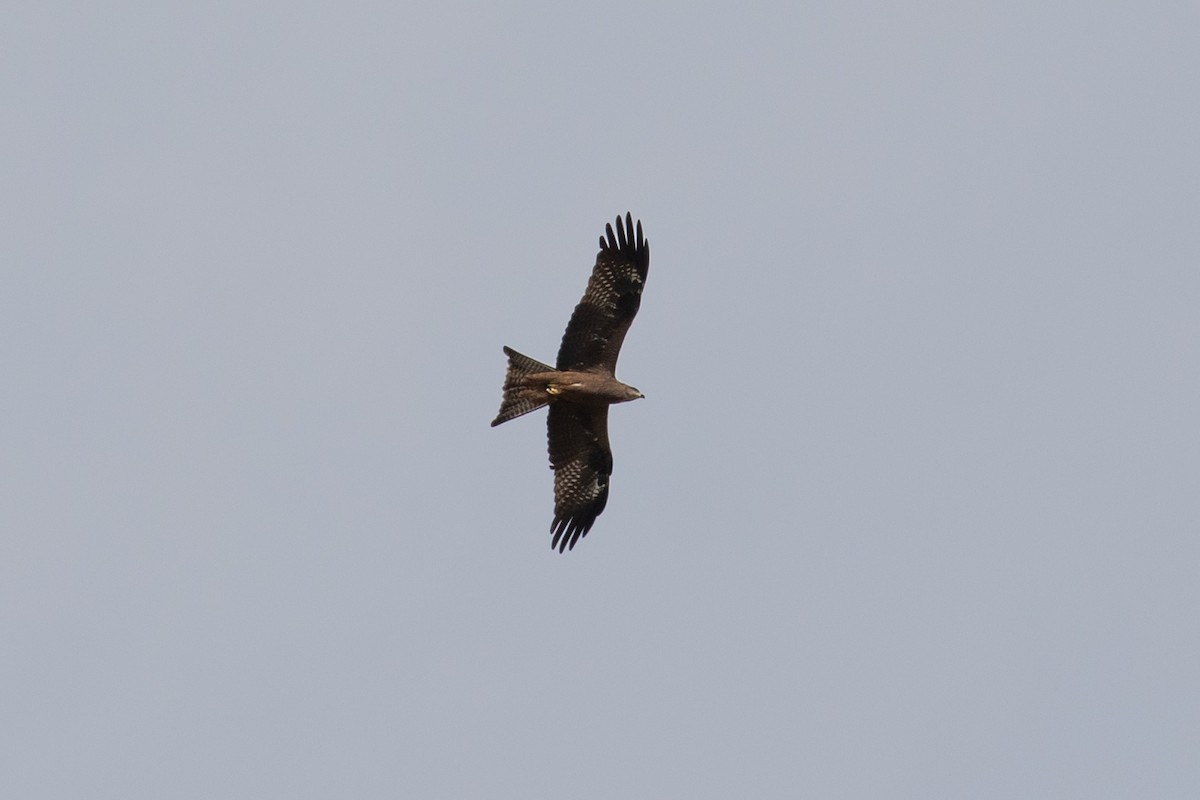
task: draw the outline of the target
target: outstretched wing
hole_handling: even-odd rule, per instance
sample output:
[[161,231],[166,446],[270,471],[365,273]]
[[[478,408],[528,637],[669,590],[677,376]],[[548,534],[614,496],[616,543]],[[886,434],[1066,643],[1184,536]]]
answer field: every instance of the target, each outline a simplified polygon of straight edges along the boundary
[[567,403],[550,404],[548,416],[548,437],[550,462],[555,474],[555,517],[551,526],[552,546],[562,552],[573,547],[579,538],[586,535],[606,505],[612,468],[612,456],[607,434],[607,406],[591,408]]
[[585,294],[575,309],[565,331],[557,358],[557,368],[561,370],[614,372],[621,345],[639,307],[649,264],[649,242],[644,240],[640,220],[635,227],[631,215],[627,213],[625,219],[616,218],[616,233],[611,225],[606,225],[607,238],[600,238],[600,249]]

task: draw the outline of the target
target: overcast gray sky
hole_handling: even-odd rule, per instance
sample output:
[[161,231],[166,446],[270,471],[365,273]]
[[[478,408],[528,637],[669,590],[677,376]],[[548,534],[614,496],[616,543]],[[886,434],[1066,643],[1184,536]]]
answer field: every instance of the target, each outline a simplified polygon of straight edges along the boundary
[[[0,795],[12,798],[1192,798],[1200,796],[1200,314],[1200,11],[1195,3],[604,3],[115,3],[8,3],[0,13],[1,225],[0,239]],[[551,490],[542,414],[489,429],[500,400],[504,344],[551,362],[607,221],[629,209],[654,245],[647,291],[621,357],[620,376],[648,395],[610,414],[616,467],[608,510],[571,554],[550,551]]]

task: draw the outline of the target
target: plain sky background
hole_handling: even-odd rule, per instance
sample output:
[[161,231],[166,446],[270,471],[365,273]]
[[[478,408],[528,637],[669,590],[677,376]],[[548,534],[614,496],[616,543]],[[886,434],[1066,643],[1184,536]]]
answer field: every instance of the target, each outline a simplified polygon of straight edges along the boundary
[[[1200,11],[1194,2],[607,3],[8,3],[0,13],[0,369],[0,796],[8,798],[1196,798],[1200,792]],[[611,413],[616,468],[608,510],[571,554],[550,551],[551,487],[542,414],[494,428],[507,345],[549,362],[585,285],[604,224],[627,209],[643,221],[654,254],[641,312],[626,341],[618,373],[648,396]]]

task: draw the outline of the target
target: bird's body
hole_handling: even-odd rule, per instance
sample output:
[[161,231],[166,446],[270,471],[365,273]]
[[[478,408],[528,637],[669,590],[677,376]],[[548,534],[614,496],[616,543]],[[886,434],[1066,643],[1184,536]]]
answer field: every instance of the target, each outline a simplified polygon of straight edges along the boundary
[[535,391],[544,392],[554,400],[588,406],[603,406],[635,399],[642,397],[641,393],[609,376],[601,374],[565,371],[556,371],[547,373],[536,373],[525,378],[525,385],[534,387]]
[[649,263],[649,244],[643,237],[640,220],[635,228],[630,214],[616,220],[616,234],[611,225],[607,226],[586,292],[573,313],[563,337],[555,368],[504,347],[509,360],[501,408],[492,427],[547,405],[550,465],[555,472],[555,518],[551,526],[553,549],[571,549],[586,534],[606,505],[613,460],[607,432],[608,406],[643,397],[640,391],[615,379],[615,367],[622,341],[639,307]]

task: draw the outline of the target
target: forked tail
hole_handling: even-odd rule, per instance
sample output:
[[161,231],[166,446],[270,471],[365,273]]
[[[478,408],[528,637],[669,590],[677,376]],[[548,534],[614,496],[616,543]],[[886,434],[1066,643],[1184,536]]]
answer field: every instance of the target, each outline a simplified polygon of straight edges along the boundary
[[493,427],[537,409],[549,402],[549,396],[537,387],[526,385],[525,378],[530,375],[557,371],[552,367],[545,365],[506,346],[502,349],[508,357],[508,367],[503,389],[503,400],[497,416],[491,423]]

